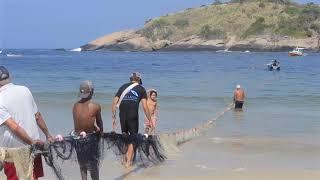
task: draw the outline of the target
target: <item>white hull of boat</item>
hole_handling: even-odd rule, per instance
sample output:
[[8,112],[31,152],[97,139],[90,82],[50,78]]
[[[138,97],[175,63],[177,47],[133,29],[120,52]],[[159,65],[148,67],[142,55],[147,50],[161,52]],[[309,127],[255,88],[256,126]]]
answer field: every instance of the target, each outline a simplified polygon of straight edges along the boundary
[[290,56],[302,56],[305,54],[303,52],[304,48],[298,48],[298,47],[294,49],[287,54]]

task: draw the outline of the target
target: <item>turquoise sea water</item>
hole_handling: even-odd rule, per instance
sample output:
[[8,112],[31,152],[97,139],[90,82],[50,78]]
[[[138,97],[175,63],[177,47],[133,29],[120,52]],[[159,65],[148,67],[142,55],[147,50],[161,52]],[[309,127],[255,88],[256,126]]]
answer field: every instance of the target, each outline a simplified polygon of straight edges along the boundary
[[[14,83],[25,85],[31,89],[41,111],[45,116],[48,126],[54,134],[65,134],[73,128],[73,124],[71,111],[72,105],[78,98],[78,87],[80,82],[87,79],[92,80],[95,86],[95,100],[102,104],[103,120],[107,131],[111,131],[111,101],[118,88],[124,83],[129,81],[129,74],[133,71],[142,72],[144,88],[156,88],[159,94],[160,118],[158,128],[159,132],[171,132],[184,128],[190,128],[215,116],[225,109],[232,100],[233,90],[238,83],[246,90],[247,98],[243,112],[230,111],[220,118],[214,128],[210,129],[206,136],[189,143],[183,146],[186,156],[195,149],[204,156],[190,159],[181,157],[181,164],[187,161],[196,165],[201,162],[216,168],[245,167],[258,168],[275,167],[305,169],[320,169],[320,144],[318,140],[320,136],[320,54],[311,53],[302,57],[288,57],[286,53],[249,53],[235,52],[227,53],[205,52],[72,52],[45,50],[11,50],[10,52],[22,56],[16,57],[8,57],[0,54],[0,65],[6,66],[12,74]],[[267,71],[266,66],[274,57],[280,61],[281,71]],[[143,123],[143,116],[141,111],[140,122]],[[289,163],[293,161],[299,161],[299,163]]]

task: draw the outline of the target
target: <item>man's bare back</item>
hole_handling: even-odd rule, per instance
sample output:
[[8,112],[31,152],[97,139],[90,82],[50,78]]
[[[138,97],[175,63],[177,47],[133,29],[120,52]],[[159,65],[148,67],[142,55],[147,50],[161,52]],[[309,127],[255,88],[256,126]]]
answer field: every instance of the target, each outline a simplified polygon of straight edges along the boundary
[[101,110],[101,106],[98,104],[90,100],[85,101],[81,100],[74,104],[73,111],[74,126],[75,132],[79,133],[83,131],[87,133],[92,133],[97,130],[97,125],[99,128],[100,129],[102,125]]
[[[81,99],[75,103],[73,107],[74,131],[79,134],[83,131],[87,133],[94,133],[94,132],[102,134],[103,132],[103,124],[101,116],[101,106],[91,100],[94,90],[93,83],[88,80],[81,82],[79,90]],[[93,138],[98,136],[89,136],[88,141],[81,141],[86,143],[82,146],[76,146],[77,157],[80,168],[81,176],[82,180],[87,180],[87,172],[90,171],[91,179],[95,180],[99,180],[99,168],[98,163],[100,146],[99,145],[99,140]]]

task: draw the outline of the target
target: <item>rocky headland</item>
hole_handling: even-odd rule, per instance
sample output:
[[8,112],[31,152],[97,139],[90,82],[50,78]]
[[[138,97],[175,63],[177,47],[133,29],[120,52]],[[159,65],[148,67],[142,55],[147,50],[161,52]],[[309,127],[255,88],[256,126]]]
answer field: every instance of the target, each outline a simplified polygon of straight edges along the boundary
[[213,4],[196,8],[191,8],[181,12],[170,14],[146,21],[144,27],[138,30],[128,30],[117,32],[98,38],[81,47],[85,51],[107,50],[126,51],[187,51],[204,50],[257,51],[288,51],[297,46],[305,48],[312,51],[319,51],[320,45],[320,6],[312,3],[301,5],[285,0],[238,0],[225,3],[221,3],[217,1]]

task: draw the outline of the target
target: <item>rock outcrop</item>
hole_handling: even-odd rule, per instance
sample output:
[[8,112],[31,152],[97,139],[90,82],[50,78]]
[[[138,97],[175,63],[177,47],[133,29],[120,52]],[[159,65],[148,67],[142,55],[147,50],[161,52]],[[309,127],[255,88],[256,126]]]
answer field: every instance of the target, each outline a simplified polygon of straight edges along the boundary
[[198,8],[188,9],[184,11],[153,19],[148,20],[142,29],[116,32],[97,39],[81,47],[83,51],[102,50],[139,51],[149,51],[206,50],[223,50],[227,49],[233,51],[288,51],[297,46],[305,48],[309,50],[316,51],[320,50],[320,7],[313,4],[299,5],[285,1],[277,2],[273,0],[243,0],[241,4],[236,1],[231,1],[230,3],[209,5]]

